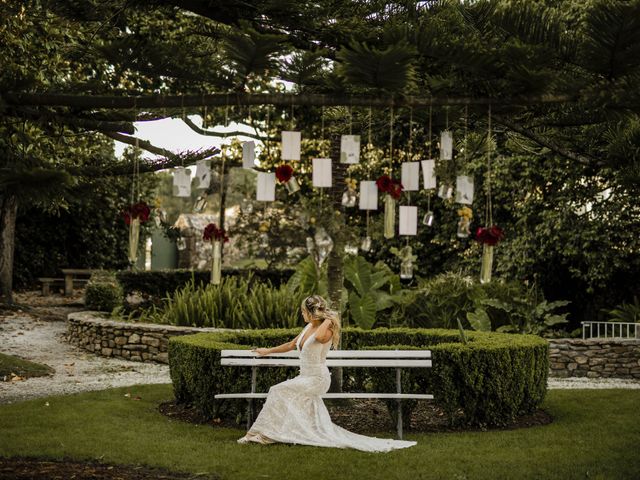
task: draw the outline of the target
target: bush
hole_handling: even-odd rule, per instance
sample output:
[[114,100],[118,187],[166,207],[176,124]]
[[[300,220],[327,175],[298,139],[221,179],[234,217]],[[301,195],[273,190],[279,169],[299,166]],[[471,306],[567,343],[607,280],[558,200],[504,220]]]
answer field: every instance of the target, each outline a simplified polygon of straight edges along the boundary
[[92,275],[90,280],[87,285],[85,292],[85,306],[89,309],[94,310],[111,312],[117,307],[122,306],[124,298],[123,290],[113,273],[101,272],[97,272]]
[[[196,286],[203,286],[209,284],[211,271],[198,271],[182,269],[174,270],[148,271],[117,271],[117,278],[123,288],[126,295],[136,292],[146,296],[161,298],[169,295],[188,284],[193,280]],[[247,278],[251,276],[257,280],[268,281],[273,285],[277,287],[287,282],[295,270],[289,269],[276,270],[252,269],[223,269],[223,277],[234,277]]]
[[[545,397],[548,369],[548,342],[535,336],[479,332],[467,332],[468,345],[460,344],[458,331],[435,329],[381,328],[376,330],[345,329],[343,333],[343,345],[345,349],[388,348],[409,349],[426,347],[432,351],[433,369],[407,369],[403,371],[403,390],[409,393],[432,393],[436,404],[447,413],[450,423],[478,426],[498,426],[507,424],[520,415],[532,413]],[[289,340],[299,333],[299,329],[284,330],[249,330],[198,334],[171,338],[169,344],[169,363],[176,401],[193,404],[208,418],[223,416],[241,418],[247,405],[241,401],[217,401],[212,398],[219,393],[249,392],[251,369],[244,367],[220,367],[220,353],[221,349],[247,349],[258,346],[274,346]],[[345,391],[395,391],[395,373],[393,369],[364,368],[358,369],[344,368],[343,375]],[[258,376],[257,391],[267,391],[270,386],[296,374],[295,368],[262,368]]]
[[286,328],[299,324],[300,306],[303,296],[291,294],[285,285],[275,288],[268,282],[257,281],[250,275],[247,279],[239,277],[225,277],[219,285],[208,284],[204,286],[197,286],[194,280],[165,300],[165,304],[160,308],[152,308],[150,312],[143,313],[139,320],[183,326],[228,328]]

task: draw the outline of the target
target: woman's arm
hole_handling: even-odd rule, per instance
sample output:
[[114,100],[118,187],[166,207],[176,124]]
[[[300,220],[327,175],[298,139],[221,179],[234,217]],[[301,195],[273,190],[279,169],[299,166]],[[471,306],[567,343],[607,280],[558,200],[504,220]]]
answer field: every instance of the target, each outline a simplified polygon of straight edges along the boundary
[[269,348],[258,348],[251,350],[258,354],[258,355],[262,356],[274,353],[282,353],[294,350],[296,346],[297,341],[301,334],[298,334],[294,339],[290,341],[275,347]]
[[333,336],[332,325],[331,319],[325,319],[318,329],[315,338],[321,343],[325,343],[331,340]]

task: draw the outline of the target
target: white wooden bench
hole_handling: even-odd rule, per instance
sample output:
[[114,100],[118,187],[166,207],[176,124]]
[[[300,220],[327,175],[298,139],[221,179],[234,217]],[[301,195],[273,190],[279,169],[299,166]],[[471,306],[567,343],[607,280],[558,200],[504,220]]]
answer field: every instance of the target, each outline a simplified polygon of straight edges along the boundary
[[[430,368],[432,364],[430,350],[329,350],[327,357],[327,367],[359,368],[384,367],[396,369],[396,393],[377,393],[373,392],[361,393],[327,393],[321,397],[327,399],[365,398],[394,399],[398,401],[398,417],[397,426],[398,438],[402,440],[402,400],[409,399],[424,400],[433,398],[433,394],[410,394],[402,393],[401,386],[401,372],[403,368]],[[251,392],[222,394],[215,395],[215,399],[226,399],[245,398],[249,401],[247,428],[252,425],[253,410],[252,399],[265,399],[268,393],[256,393],[257,367],[299,367],[299,353],[295,351],[272,354],[261,357],[249,350],[221,350],[221,366],[247,366],[252,368],[251,379]]]

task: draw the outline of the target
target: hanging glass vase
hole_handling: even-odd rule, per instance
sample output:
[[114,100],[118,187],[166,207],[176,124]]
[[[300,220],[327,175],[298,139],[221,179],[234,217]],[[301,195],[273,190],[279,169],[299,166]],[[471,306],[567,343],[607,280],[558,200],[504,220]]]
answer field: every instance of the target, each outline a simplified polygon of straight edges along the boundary
[[221,268],[222,246],[222,241],[218,240],[214,240],[212,243],[212,258],[211,283],[215,285],[219,285],[221,281]]
[[138,255],[138,249],[140,230],[140,218],[131,218],[129,226],[129,245],[128,258],[130,263],[134,265],[136,263]]
[[400,271],[400,278],[403,279],[409,279],[413,278],[413,263],[411,259],[406,260],[401,262]]
[[362,238],[360,249],[365,252],[369,252],[371,250],[372,242],[371,237],[367,236]]
[[344,251],[346,255],[354,255],[354,256],[358,254],[358,246],[353,244],[346,244],[344,248]]
[[348,188],[343,193],[341,202],[342,206],[349,208],[355,206],[357,201],[357,195],[354,189]]
[[457,237],[460,238],[468,238],[470,234],[470,221],[468,218],[464,217],[460,217],[458,222],[457,229]]
[[289,194],[291,194],[295,193],[300,190],[300,187],[295,177],[291,177],[285,184],[286,187]]
[[426,212],[424,216],[422,221],[423,225],[427,226],[428,227],[432,227],[434,224],[435,219],[435,215],[433,211],[429,210],[430,211]]
[[385,198],[384,227],[384,237],[388,239],[395,237],[395,222],[396,200],[390,195],[386,195]]
[[485,283],[489,283],[491,280],[493,260],[493,256],[494,246],[485,243],[483,246],[482,259],[481,263],[480,282],[484,284]]

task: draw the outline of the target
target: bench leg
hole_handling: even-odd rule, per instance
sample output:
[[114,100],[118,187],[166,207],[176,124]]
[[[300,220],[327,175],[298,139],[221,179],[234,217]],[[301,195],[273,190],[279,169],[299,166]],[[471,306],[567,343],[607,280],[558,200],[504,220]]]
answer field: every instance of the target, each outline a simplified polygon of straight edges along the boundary
[[50,286],[48,282],[44,282],[42,286],[42,295],[45,296],[49,296],[50,294]]
[[[397,400],[398,405],[397,420],[397,429],[398,439],[402,440],[403,436],[403,432],[402,409],[402,403],[401,398]],[[401,369],[396,367],[396,381],[397,393],[400,394],[401,392]]]
[[73,276],[71,275],[65,275],[65,279],[64,294],[65,296],[69,296],[73,294]]
[[247,431],[251,428],[253,421],[253,403],[252,399],[248,399],[247,423]]

